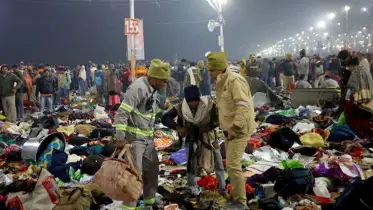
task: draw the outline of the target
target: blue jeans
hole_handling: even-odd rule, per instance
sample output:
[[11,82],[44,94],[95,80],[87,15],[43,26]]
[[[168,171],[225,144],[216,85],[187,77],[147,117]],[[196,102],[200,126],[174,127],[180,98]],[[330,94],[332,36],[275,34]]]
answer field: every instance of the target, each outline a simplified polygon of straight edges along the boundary
[[81,95],[85,95],[86,90],[85,89],[85,81],[80,79],[79,80],[79,90]]
[[53,110],[53,106],[52,108],[53,102],[52,96],[41,96],[40,98],[42,110],[42,112],[52,112]]
[[16,105],[17,119],[23,119],[24,115],[24,110],[23,97],[23,93],[18,93],[17,91],[16,96]]

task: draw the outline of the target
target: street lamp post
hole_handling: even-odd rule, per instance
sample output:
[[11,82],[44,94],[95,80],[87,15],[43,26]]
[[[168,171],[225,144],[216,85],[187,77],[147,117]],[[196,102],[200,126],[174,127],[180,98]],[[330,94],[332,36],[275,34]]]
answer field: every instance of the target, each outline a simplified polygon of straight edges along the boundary
[[[371,49],[372,47],[372,53],[373,51],[373,25],[370,25],[370,35],[369,40],[370,44],[369,42]],[[371,14],[365,6],[363,9],[362,7],[362,11],[366,13],[367,13],[368,17],[369,16],[372,20],[373,18]]]
[[225,48],[224,50],[224,31],[223,27],[224,23],[223,25],[224,20],[222,14],[222,12],[219,12],[219,19],[222,24],[220,26],[220,40],[221,52],[224,52]]
[[222,14],[223,5],[228,1],[226,0],[206,0],[209,4],[218,14],[218,18],[220,30],[219,42],[220,48],[221,46],[221,50],[223,53],[225,49],[224,36],[224,29],[223,27],[225,23],[225,21],[223,17],[223,12]]
[[[349,37],[348,28],[348,16],[350,8],[350,6],[346,5],[344,8],[344,9],[346,13],[346,17],[345,15],[346,21],[345,21],[346,23],[346,31],[347,37],[348,37]],[[348,47],[348,43],[347,43],[349,38],[348,38],[347,38],[346,42],[345,44],[346,46],[344,47]]]
[[[130,35],[131,43],[131,70],[132,78],[135,78],[136,72],[135,74],[136,62],[135,44],[135,35],[133,34]],[[134,4],[134,0],[130,0],[130,18],[133,19],[135,18]]]

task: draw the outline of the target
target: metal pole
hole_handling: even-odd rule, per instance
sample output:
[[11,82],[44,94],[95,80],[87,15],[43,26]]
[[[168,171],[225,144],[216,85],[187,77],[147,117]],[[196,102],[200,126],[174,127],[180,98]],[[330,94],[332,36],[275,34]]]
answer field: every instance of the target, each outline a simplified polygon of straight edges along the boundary
[[370,28],[371,30],[369,39],[370,43],[369,42],[371,49],[372,47],[371,52],[372,54],[373,52],[373,25],[370,25]]
[[218,10],[219,18],[221,23],[220,28],[220,36],[221,52],[224,52],[224,44],[225,46],[224,40],[225,42],[224,37],[224,29],[223,31],[224,20],[222,12],[223,8],[221,7],[223,6],[222,1],[219,1],[219,6]]
[[[135,71],[136,65],[135,42],[135,35],[130,35],[131,43],[131,70],[132,78],[136,78],[136,73]],[[130,0],[130,18],[133,19],[135,18],[134,4],[134,0]]]
[[220,29],[220,33],[221,41],[220,39],[221,43],[221,52],[224,52],[224,37],[223,24],[221,24]]
[[346,48],[348,48],[349,33],[348,32],[348,9],[346,12],[346,36],[347,34],[346,39]]

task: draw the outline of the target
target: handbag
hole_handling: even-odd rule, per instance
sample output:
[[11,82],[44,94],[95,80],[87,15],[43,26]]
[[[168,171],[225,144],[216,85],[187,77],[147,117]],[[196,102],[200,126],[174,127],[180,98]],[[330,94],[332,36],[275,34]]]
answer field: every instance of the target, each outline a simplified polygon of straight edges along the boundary
[[312,188],[315,182],[315,180],[310,170],[305,168],[295,168],[291,169],[287,169],[281,172],[279,179],[275,182],[274,189],[276,193],[280,194],[291,195],[301,193],[306,193],[313,190],[312,189]]
[[58,201],[59,197],[58,187],[56,182],[52,174],[47,171],[46,169],[42,168],[37,182],[32,192],[28,193],[21,192],[11,193],[8,196],[7,202],[6,204],[8,209],[17,209],[38,210],[52,210],[56,205]]
[[93,197],[90,191],[86,189],[78,187],[74,188],[62,188],[60,191],[60,196],[58,204],[57,204],[53,210],[84,210],[89,209],[93,201]]
[[[142,193],[143,188],[143,184],[141,176],[138,172],[133,162],[133,157],[127,144],[126,147],[121,151],[115,150],[109,159],[105,160],[102,165],[98,172],[95,174],[94,181],[106,195],[110,198],[114,200],[132,202],[136,202],[140,197]],[[122,159],[123,155],[126,155],[126,160]]]

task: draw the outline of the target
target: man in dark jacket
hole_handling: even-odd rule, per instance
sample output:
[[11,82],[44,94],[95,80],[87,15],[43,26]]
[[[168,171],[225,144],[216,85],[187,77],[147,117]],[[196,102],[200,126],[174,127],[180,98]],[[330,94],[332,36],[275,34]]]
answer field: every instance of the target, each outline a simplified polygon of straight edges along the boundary
[[341,64],[339,60],[336,55],[332,55],[331,59],[330,59],[328,71],[331,73],[331,77],[333,78],[338,75],[341,75],[342,72],[341,68]]
[[45,69],[42,77],[37,80],[36,89],[36,96],[38,97],[40,92],[40,98],[42,110],[44,112],[52,112],[53,110],[53,100],[52,96],[55,91],[57,86],[55,78],[52,77],[48,69]]
[[[23,84],[22,80],[12,73],[10,73],[7,66],[3,65],[1,68],[0,75],[1,73],[0,80],[0,95],[2,103],[3,109],[7,117],[7,120],[13,123],[16,122],[16,118],[17,118],[16,114],[15,95],[15,94],[19,88],[21,88],[22,84]],[[16,83],[16,86],[13,85]]]

